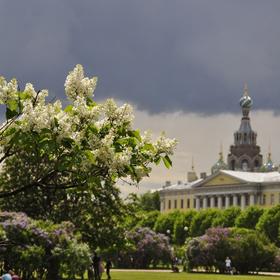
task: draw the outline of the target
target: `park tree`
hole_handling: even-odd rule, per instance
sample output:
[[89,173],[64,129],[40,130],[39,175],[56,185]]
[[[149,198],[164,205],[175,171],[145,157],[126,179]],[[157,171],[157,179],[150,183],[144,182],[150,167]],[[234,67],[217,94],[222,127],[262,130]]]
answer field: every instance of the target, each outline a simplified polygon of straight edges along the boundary
[[141,195],[139,200],[141,208],[142,209],[145,211],[149,211],[158,210],[159,212],[160,208],[160,198],[158,190],[153,192],[149,191]]
[[[133,117],[131,105],[126,104],[119,106],[111,99],[98,104],[93,98],[93,93],[96,87],[97,81],[96,77],[91,78],[85,77],[82,65],[78,65],[69,74],[65,82],[65,92],[68,99],[68,105],[64,108],[61,101],[48,102],[46,98],[49,94],[47,90],[35,90],[33,85],[29,83],[21,90],[16,80],[7,81],[1,76],[0,81],[0,103],[6,107],[6,120],[0,128],[0,188],[1,208],[16,211],[23,211],[33,218],[48,219],[58,222],[65,220],[71,220],[77,227],[82,227],[83,239],[93,242],[92,247],[96,247],[102,244],[105,239],[115,242],[113,234],[109,240],[107,234],[113,230],[118,234],[124,208],[116,185],[119,180],[123,180],[131,184],[137,184],[151,172],[151,164],[162,161],[168,168],[172,165],[169,157],[173,151],[176,141],[168,139],[162,134],[157,140],[153,141],[148,133],[141,134],[138,130],[134,129],[132,123]],[[90,237],[86,233],[92,232]]]
[[174,233],[174,226],[176,222],[176,221],[182,214],[183,213],[178,210],[176,210],[168,213],[164,213],[158,216],[154,226],[154,230],[158,233],[166,234],[167,235],[172,239],[172,237]]
[[256,226],[256,228],[260,231],[264,232],[268,238],[278,246],[280,246],[279,230],[280,226],[280,205],[277,205],[273,207],[264,211],[263,215],[260,218]]
[[176,244],[181,245],[183,245],[187,237],[189,237],[189,233],[190,227],[192,220],[197,213],[195,210],[189,210],[187,211],[182,213],[176,220],[174,226],[174,236],[173,238]]
[[250,206],[241,212],[241,213],[237,218],[235,223],[236,227],[242,228],[255,229],[260,217],[261,217],[264,212],[264,209],[254,206]]
[[241,211],[242,210],[238,207],[231,207],[219,212],[218,216],[215,218],[214,219],[212,223],[212,227],[232,227],[235,225],[235,221],[238,216],[240,215]]
[[190,236],[199,236],[203,235],[208,228],[210,228],[214,219],[217,218],[221,210],[217,209],[203,209],[196,214],[192,220],[190,228]]

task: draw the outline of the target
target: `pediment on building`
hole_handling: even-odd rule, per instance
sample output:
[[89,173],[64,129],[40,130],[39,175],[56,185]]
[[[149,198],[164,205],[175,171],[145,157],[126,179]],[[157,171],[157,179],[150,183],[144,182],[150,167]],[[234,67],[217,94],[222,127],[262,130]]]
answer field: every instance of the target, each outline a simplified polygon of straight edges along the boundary
[[246,182],[238,178],[236,178],[227,174],[224,174],[223,172],[219,172],[216,174],[214,174],[210,176],[201,182],[195,187],[206,187],[219,186],[234,185],[238,185],[246,183]]

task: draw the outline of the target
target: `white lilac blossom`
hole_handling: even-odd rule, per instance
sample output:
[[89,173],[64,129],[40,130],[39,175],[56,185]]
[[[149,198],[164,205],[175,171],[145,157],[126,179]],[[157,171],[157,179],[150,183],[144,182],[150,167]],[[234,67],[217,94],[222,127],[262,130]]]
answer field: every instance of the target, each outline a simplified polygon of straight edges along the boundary
[[17,97],[16,93],[18,90],[18,84],[16,79],[13,79],[9,82],[6,81],[4,77],[0,76],[0,104],[8,104],[6,103],[10,100],[15,100]]
[[[108,175],[115,180],[121,177],[129,177],[134,181],[138,182],[151,172],[150,164],[154,162],[158,163],[160,158],[167,157],[172,154],[176,144],[176,139],[167,139],[163,133],[154,143],[150,133],[146,132],[142,135],[138,130],[134,130],[132,123],[134,117],[132,107],[127,103],[119,107],[113,99],[109,99],[102,103],[97,103],[91,98],[96,86],[97,78],[85,78],[82,65],[78,65],[67,76],[65,84],[65,91],[71,103],[64,109],[60,101],[50,103],[45,100],[48,95],[48,90],[36,91],[31,83],[26,84],[23,94],[18,92],[16,79],[7,82],[4,78],[0,78],[0,102],[4,103],[13,98],[18,101],[9,110],[16,110],[16,114],[11,115],[16,117],[16,121],[10,125],[9,129],[22,132],[18,145],[28,145],[24,147],[32,147],[38,140],[41,155],[50,155],[47,161],[55,165],[55,161],[60,160],[61,152],[65,151],[74,158],[65,157],[65,162],[59,163],[63,170],[68,168],[71,172],[59,175],[62,181],[72,180],[72,175],[68,178],[69,174],[76,172],[77,176],[84,176],[88,180],[88,173]],[[24,161],[17,164],[24,170],[30,170],[29,178],[34,178],[33,174],[37,169],[40,174],[42,169],[47,169],[44,161],[37,163],[37,167],[27,168]],[[7,149],[13,134],[1,139],[3,150]],[[13,177],[6,172],[6,181]],[[0,180],[2,175],[6,170],[0,173]],[[54,148],[50,154],[50,147]],[[15,175],[17,179],[21,175]],[[37,138],[32,139],[33,135]]]
[[79,96],[85,98],[89,97],[89,98],[93,97],[93,93],[96,87],[97,81],[97,77],[90,78],[86,77],[84,77],[84,71],[82,65],[78,64],[69,74],[67,77],[64,85],[66,94],[70,100],[76,100],[77,96]]

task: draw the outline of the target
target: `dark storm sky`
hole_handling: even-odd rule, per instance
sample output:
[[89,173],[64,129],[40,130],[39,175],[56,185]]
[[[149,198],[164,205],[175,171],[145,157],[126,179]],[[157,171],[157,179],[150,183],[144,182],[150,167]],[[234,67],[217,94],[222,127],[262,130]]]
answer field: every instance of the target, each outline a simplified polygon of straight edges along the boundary
[[271,109],[279,113],[280,102],[280,1],[276,0],[261,1],[255,0],[112,0],[89,1],[77,0],[0,0],[0,74],[10,78],[16,76],[23,84],[28,81],[33,82],[37,88],[48,88],[53,96],[63,98],[63,86],[66,74],[78,63],[83,64],[87,74],[99,76],[99,84],[95,94],[97,99],[111,97],[136,104],[138,108],[154,113],[180,110],[184,111],[210,114],[238,110],[238,106],[234,106],[241,95],[244,83],[248,83],[250,92],[258,109]]

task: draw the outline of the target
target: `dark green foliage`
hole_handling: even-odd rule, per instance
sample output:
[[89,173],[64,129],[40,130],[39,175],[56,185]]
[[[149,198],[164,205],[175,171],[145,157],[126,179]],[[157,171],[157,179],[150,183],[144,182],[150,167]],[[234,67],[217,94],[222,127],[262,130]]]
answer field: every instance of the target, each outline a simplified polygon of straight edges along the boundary
[[142,216],[140,221],[138,222],[137,227],[144,227],[148,228],[153,229],[158,218],[160,214],[160,212],[156,210],[148,212],[142,212]]
[[159,215],[158,217],[154,227],[154,230],[159,233],[167,234],[170,236],[172,236],[174,232],[174,226],[177,219],[182,215],[183,215],[182,212],[178,211],[173,211],[169,213]]
[[196,214],[192,220],[190,228],[190,236],[199,236],[204,234],[207,229],[211,227],[213,220],[219,216],[220,210],[216,209],[203,209]]
[[140,206],[142,210],[147,211],[160,210],[160,201],[159,192],[155,191],[157,192],[148,192],[140,196],[139,205]]
[[257,224],[256,228],[261,231],[265,233],[271,241],[275,243],[278,246],[280,246],[279,232],[280,220],[280,205],[278,205],[274,207],[266,210],[260,218],[258,223]]
[[194,217],[197,213],[195,210],[190,210],[185,212],[184,212],[180,215],[177,218],[174,225],[174,230],[173,239],[175,244],[179,245],[183,245],[186,239],[189,235],[190,227],[192,221]]
[[259,219],[262,215],[264,213],[264,209],[254,206],[250,206],[241,212],[241,213],[237,218],[235,223],[236,227],[242,228],[255,229],[257,222],[258,224]]
[[228,208],[219,212],[217,217],[213,220],[212,225],[214,227],[219,227],[217,226],[224,227],[232,227],[235,225],[235,221],[238,216],[240,215],[241,211],[242,210],[238,207],[232,207]]

